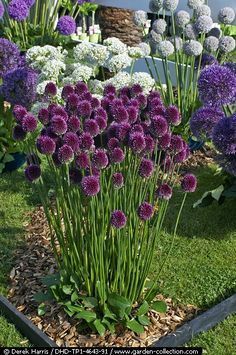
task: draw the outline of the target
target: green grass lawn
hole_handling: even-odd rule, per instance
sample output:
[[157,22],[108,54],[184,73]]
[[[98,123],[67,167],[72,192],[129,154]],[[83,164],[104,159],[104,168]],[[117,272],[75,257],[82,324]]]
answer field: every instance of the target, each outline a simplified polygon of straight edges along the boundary
[[[192,209],[192,204],[201,196],[203,192],[219,185],[219,178],[213,176],[215,169],[207,167],[198,171],[199,187],[198,192],[189,195],[184,210],[171,255],[160,277],[160,292],[184,304],[194,304],[204,309],[208,308],[236,292],[236,265],[235,261],[236,249],[236,220],[235,215],[236,201],[228,201],[220,207],[215,204],[204,209]],[[14,251],[22,241],[24,230],[23,223],[27,218],[24,213],[30,210],[37,201],[29,186],[24,180],[23,173],[19,171],[10,175],[3,176],[0,180],[0,246],[0,294],[7,294],[8,276],[12,266],[12,259]],[[208,350],[213,348],[209,354],[222,355],[222,349],[224,345],[224,354],[229,354],[234,343],[236,330],[236,315],[224,322],[215,329],[195,339],[191,345],[202,346]],[[172,233],[177,212],[181,201],[182,196],[178,191],[172,200],[165,226],[165,230],[157,246],[157,255],[153,264],[151,274],[153,275],[157,273],[160,262],[167,251],[172,239]],[[0,345],[10,344],[17,346],[24,340],[16,331],[13,326],[0,317]]]

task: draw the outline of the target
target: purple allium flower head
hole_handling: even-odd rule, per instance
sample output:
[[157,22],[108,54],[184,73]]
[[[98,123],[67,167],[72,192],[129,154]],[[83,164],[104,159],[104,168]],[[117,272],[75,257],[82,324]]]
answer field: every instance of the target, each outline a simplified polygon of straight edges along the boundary
[[62,135],[66,133],[67,129],[67,124],[63,117],[58,115],[54,116],[53,117],[51,120],[51,125],[53,133],[57,134],[58,135]]
[[184,43],[183,46],[183,52],[188,56],[193,56],[197,57],[198,56],[202,53],[203,49],[202,44],[199,42],[195,40],[191,39],[191,40]]
[[55,166],[59,168],[60,166],[61,168],[62,164],[58,157],[58,151],[56,151],[56,152],[52,154],[52,159]]
[[74,153],[72,148],[69,145],[65,144],[59,148],[58,153],[58,157],[61,163],[67,163],[72,161],[74,157]]
[[205,139],[212,138],[212,135],[213,129],[218,122],[224,115],[222,110],[217,108],[211,107],[209,107],[205,106],[207,107],[202,107],[197,110],[193,115],[191,118],[190,123],[190,128],[194,136],[199,139]]
[[217,106],[221,106],[225,104],[231,104],[235,98],[236,92],[236,77],[228,67],[217,65],[211,65],[201,71],[198,81],[198,87],[200,100],[206,105]]
[[92,94],[88,91],[86,92],[85,92],[82,94],[80,96],[81,101],[85,100],[83,101],[88,101],[92,104],[91,102],[93,98]]
[[22,126],[18,124],[18,125],[15,126],[13,130],[13,139],[17,141],[23,141],[25,138],[27,133],[23,130]]
[[66,15],[59,18],[57,25],[57,29],[60,34],[65,35],[67,36],[72,34],[75,33],[76,29],[76,23],[74,19],[70,16]]
[[139,103],[137,99],[136,98],[132,98],[131,100],[130,98],[130,103],[129,104],[130,106],[134,106],[138,108],[139,108]]
[[90,102],[86,100],[81,101],[78,105],[78,115],[81,115],[83,117],[89,118],[92,112],[92,107]]
[[69,85],[66,85],[63,87],[61,97],[65,100],[67,100],[69,96],[70,95],[74,93],[74,88],[73,86],[68,84]]
[[155,146],[155,142],[153,138],[152,139],[151,135],[145,135],[145,152],[148,153],[153,153]]
[[24,0],[24,1],[27,5],[29,7],[33,6],[35,2],[35,0]]
[[219,11],[218,18],[220,23],[225,24],[229,24],[233,22],[235,18],[235,12],[233,8],[229,7],[224,7]]
[[114,85],[110,84],[107,84],[104,89],[104,96],[108,95],[109,94],[116,95],[116,87],[115,89]]
[[100,186],[99,179],[97,176],[93,176],[93,175],[91,176],[87,176],[83,177],[81,184],[82,188],[83,191],[85,195],[90,196],[94,196],[98,194],[100,190]]
[[96,121],[99,127],[100,131],[101,132],[105,130],[107,126],[107,120],[105,119],[101,116],[97,116],[96,119]]
[[110,222],[113,227],[117,229],[121,229],[122,228],[126,225],[127,221],[127,219],[123,211],[119,210],[114,210],[116,211],[112,212],[111,218]]
[[100,102],[98,98],[94,97],[92,97],[91,101],[91,105],[93,109],[99,108],[100,106]]
[[79,152],[76,157],[76,164],[79,168],[84,169],[85,169],[89,168],[90,164],[89,157],[87,153],[85,152]]
[[1,1],[0,2],[0,18],[1,20],[3,16],[5,11],[4,7]]
[[17,68],[19,65],[21,61],[20,51],[17,46],[17,45],[4,38],[0,38],[0,77],[1,77],[9,71]]
[[172,135],[171,139],[170,148],[172,152],[176,154],[177,153],[183,150],[184,146],[183,139],[182,140],[181,136],[177,135]]
[[98,107],[95,111],[95,118],[98,116],[102,117],[107,120],[108,116],[107,115],[106,109],[105,111],[103,107]]
[[162,137],[159,137],[158,144],[159,148],[164,151],[168,149],[166,148],[169,148],[171,141],[171,134],[170,132],[166,132]]
[[139,175],[143,178],[147,178],[151,177],[154,171],[154,165],[152,161],[152,160],[147,159],[143,158],[140,165],[139,170]]
[[162,163],[162,170],[165,172],[169,172],[173,170],[174,166],[173,162],[170,156],[168,155],[166,155]]
[[111,150],[111,151],[115,148],[121,147],[120,146],[120,142],[117,138],[113,137],[111,138],[110,138],[107,145],[109,150]]
[[116,106],[115,110],[114,107],[112,111],[113,113],[113,117],[116,122],[120,123],[128,120],[128,113],[125,107],[123,106]]
[[80,102],[80,98],[76,93],[72,93],[68,95],[67,100],[67,105],[69,109],[69,110],[73,110],[77,109],[78,106]]
[[151,111],[155,109],[157,107],[163,107],[162,101],[160,97],[154,97],[151,101],[150,99],[148,106],[149,110],[151,110]]
[[82,174],[80,170],[74,167],[70,167],[69,172],[70,181],[74,184],[77,185],[81,183],[82,179]]
[[124,185],[124,178],[122,174],[123,173],[121,173],[117,172],[119,173],[114,173],[112,177],[112,182],[114,187],[118,189],[123,187]]
[[48,109],[44,108],[42,108],[39,110],[38,117],[39,121],[44,125],[47,125],[50,121],[49,113]]
[[73,132],[69,132],[65,133],[65,134],[63,138],[63,142],[72,148],[73,152],[76,153],[79,151],[79,138],[77,134]]
[[116,137],[121,141],[126,141],[126,140],[128,137],[131,125],[127,122],[122,123],[118,124],[116,132]]
[[152,133],[154,137],[160,137],[164,135],[167,132],[168,128],[168,124],[166,120],[163,116],[154,116],[151,121],[151,125],[150,127],[151,133]]
[[101,100],[101,105],[103,109],[107,110],[111,107],[110,106],[111,101],[107,98],[109,97],[103,97]]
[[31,182],[32,182],[36,180],[40,177],[41,173],[41,169],[39,165],[34,164],[30,164],[25,170],[25,177]]
[[128,120],[130,124],[132,124],[136,122],[137,121],[139,112],[137,108],[133,106],[129,106],[126,111],[127,111],[128,116]]
[[113,149],[110,154],[110,158],[113,163],[120,163],[124,160],[125,156],[124,152],[123,151],[120,147],[117,147]]
[[47,84],[45,88],[45,93],[46,95],[55,96],[57,93],[57,86],[54,84],[56,83],[51,82],[47,83]]
[[67,122],[68,126],[68,127],[71,131],[75,132],[75,133],[79,131],[80,127],[80,121],[78,117],[73,115],[73,116],[70,117]]
[[35,100],[36,96],[36,91],[38,75],[36,72],[26,67],[24,68],[18,68],[7,72],[3,77],[3,83],[1,87],[1,92],[5,100],[14,105],[21,105],[27,108],[29,108]]
[[45,135],[43,136],[38,137],[37,142],[37,147],[40,153],[43,154],[47,155],[51,155],[55,152],[56,146],[56,144],[53,139]]
[[151,108],[149,111],[149,116],[151,119],[155,117],[156,116],[161,116],[165,117],[165,107],[161,104],[157,105],[156,106]]
[[34,132],[36,130],[37,126],[37,120],[31,113],[27,113],[29,114],[26,114],[22,120],[22,127],[25,132]]
[[106,153],[103,149],[96,149],[93,155],[93,159],[92,161],[94,166],[98,169],[103,169],[107,167],[109,163],[109,161],[108,157]]
[[230,117],[225,117],[218,121],[218,122],[214,128],[213,133],[213,142],[218,150],[222,153],[228,155],[235,155],[236,153],[236,114],[235,114]]
[[90,133],[91,136],[94,137],[98,135],[100,130],[99,126],[97,121],[93,119],[88,119],[84,121],[84,131]]
[[129,141],[129,145],[133,152],[136,153],[141,153],[145,148],[145,139],[143,134],[138,132],[135,132],[130,135]]
[[68,119],[68,115],[66,111],[62,106],[55,105],[51,108],[50,112],[50,116],[52,117],[57,116],[61,116],[66,122]]
[[185,161],[187,157],[187,152],[185,148],[184,149],[175,155],[173,159],[173,162],[177,164],[177,163],[181,163]]
[[191,174],[186,174],[183,178],[181,184],[182,190],[183,188],[184,192],[194,192],[196,190],[197,184],[197,179],[195,175]]
[[13,114],[17,122],[22,123],[22,121],[24,117],[27,113],[26,107],[25,109],[23,106],[19,105],[15,105],[13,110]]
[[144,134],[144,130],[142,125],[140,124],[135,124],[131,127],[130,134],[137,133],[139,133]]
[[150,220],[153,216],[154,212],[154,208],[151,204],[147,202],[144,202],[139,206],[138,211],[138,215],[141,220],[144,221]]
[[84,132],[79,136],[80,144],[80,149],[82,150],[89,151],[94,144],[94,142],[93,138],[89,132]]
[[88,92],[88,88],[86,84],[84,82],[80,81],[75,85],[75,93],[79,95],[81,95],[87,92]]
[[131,93],[130,95],[130,89],[127,85],[126,87],[121,88],[119,92],[121,97],[123,95],[124,95],[128,97],[130,97]]
[[178,107],[173,105],[171,105],[167,107],[165,113],[165,117],[167,120],[167,122],[175,126],[178,126],[181,122],[181,116]]
[[23,21],[28,17],[29,13],[29,8],[25,1],[21,0],[11,0],[9,3],[8,7],[8,11],[9,17],[17,21]]
[[169,200],[172,196],[172,192],[173,194],[172,188],[166,183],[161,185],[160,185],[157,190],[156,193],[157,197],[162,199]]
[[136,96],[136,100],[138,101],[139,105],[139,106],[141,109],[145,109],[147,105],[147,97],[145,95],[141,93],[142,94],[140,94]]
[[131,96],[134,97],[135,97],[143,92],[143,90],[140,84],[134,84],[130,89]]
[[223,64],[225,66],[231,70],[234,74],[236,77],[236,63],[232,62],[227,62]]
[[161,99],[161,95],[159,91],[156,91],[154,90],[150,92],[147,97],[149,105],[154,99],[158,98]]

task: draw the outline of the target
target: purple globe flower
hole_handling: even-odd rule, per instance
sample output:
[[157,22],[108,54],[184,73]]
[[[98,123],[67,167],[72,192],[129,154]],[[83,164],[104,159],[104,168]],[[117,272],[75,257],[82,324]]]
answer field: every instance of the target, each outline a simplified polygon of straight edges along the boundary
[[29,8],[25,1],[21,0],[11,0],[8,6],[8,13],[11,18],[17,21],[23,21],[28,17],[29,13]]
[[154,171],[154,165],[152,161],[152,160],[147,159],[143,158],[140,165],[139,170],[139,175],[143,178],[147,178],[151,177]]
[[130,93],[132,97],[135,97],[143,92],[143,90],[140,84],[134,84],[130,89]]
[[103,169],[107,167],[109,163],[109,161],[108,157],[106,153],[103,149],[96,149],[93,156],[93,165],[98,169]]
[[57,134],[58,135],[62,135],[66,133],[67,129],[67,124],[63,117],[62,116],[56,115],[55,117],[54,115],[51,121],[51,126],[53,133]]
[[112,213],[110,222],[113,227],[117,229],[121,229],[121,228],[125,227],[126,223],[127,223],[127,219],[123,211],[119,210],[116,210],[113,212]]
[[167,154],[163,161],[162,166],[162,170],[165,172],[169,172],[173,171],[174,165],[172,160],[170,156],[168,155]]
[[165,118],[161,116],[156,116],[152,118],[151,123],[150,130],[154,137],[160,137],[167,133],[168,128],[168,124]]
[[81,183],[82,179],[82,174],[80,170],[76,168],[72,167],[69,170],[69,174],[70,180],[73,184],[77,185]]
[[163,136],[159,138],[158,143],[158,147],[159,145],[160,149],[164,151],[168,149],[166,148],[169,148],[171,141],[171,134],[172,133],[168,132],[163,135]]
[[136,153],[141,153],[145,148],[145,139],[143,134],[138,132],[132,133],[129,139],[129,145],[133,152]]
[[116,87],[115,89],[114,85],[110,84],[107,84],[104,89],[104,96],[109,95],[109,94],[116,95]]
[[74,153],[76,153],[78,152],[80,147],[79,142],[80,144],[79,138],[77,134],[73,132],[66,132],[63,138],[63,142],[67,145],[71,147]]
[[83,132],[79,137],[80,145],[80,149],[82,150],[89,151],[94,144],[94,142],[93,138],[89,132]]
[[110,158],[113,163],[120,163],[124,160],[125,156],[125,155],[122,149],[118,147],[117,147],[113,149],[110,154]]
[[191,118],[190,123],[190,128],[194,136],[199,139],[207,139],[212,138],[213,129],[215,126],[224,115],[222,110],[217,108],[211,107],[202,107],[195,112]]
[[111,151],[116,148],[120,147],[120,142],[117,138],[113,137],[114,138],[110,138],[107,145],[109,150],[111,150]]
[[131,107],[128,107],[126,111],[128,115],[128,121],[130,124],[134,124],[137,121],[139,112],[137,108],[133,106],[129,106]]
[[178,107],[174,106],[175,105],[170,105],[170,106],[166,108],[165,117],[167,120],[167,122],[175,126],[178,126],[181,122],[181,116]]
[[88,92],[88,88],[86,84],[84,82],[80,81],[75,85],[75,90],[76,94],[81,95],[86,92]]
[[123,95],[124,95],[128,97],[130,97],[130,89],[128,86],[126,87],[121,88],[119,92],[121,97]]
[[191,174],[186,174],[183,178],[181,184],[181,186],[185,193],[186,192],[194,192],[196,190],[197,184],[197,180],[195,175]]
[[72,34],[75,33],[76,29],[76,23],[74,19],[70,16],[68,16],[66,15],[59,18],[57,25],[57,29],[60,34],[65,35],[67,36]]
[[212,55],[207,53],[204,53],[200,56],[196,57],[194,65],[195,69],[198,69],[199,67],[199,61],[201,60],[200,64],[200,68],[203,69],[211,65],[217,65],[218,63],[217,59]]
[[[66,122],[68,119],[68,115],[66,111],[62,106],[55,105],[51,108],[50,112],[50,116],[52,117],[57,116],[61,116]],[[49,111],[49,108],[48,109]]]
[[75,93],[70,93],[72,94],[68,94],[67,101],[67,105],[68,109],[74,111],[72,110],[77,110],[77,108],[80,102],[81,101],[79,96]]
[[55,152],[56,148],[56,144],[53,139],[48,136],[45,135],[43,136],[38,137],[37,142],[37,147],[40,153],[43,154],[47,155],[51,155]]
[[234,176],[236,176],[236,155],[227,155],[221,154],[217,156],[217,161],[219,164],[225,171]]
[[25,138],[27,133],[23,130],[22,126],[18,124],[18,125],[15,126],[13,130],[13,139],[17,141],[23,141]]
[[184,147],[183,140],[181,137],[181,136],[176,135],[172,135],[171,140],[170,147],[171,151],[175,154],[183,150]]
[[89,118],[92,112],[92,107],[90,102],[85,100],[81,101],[78,105],[78,115],[81,115],[82,117]]
[[27,5],[29,7],[33,6],[35,2],[35,0],[24,0],[24,1]]
[[22,121],[24,117],[27,113],[27,111],[23,106],[19,105],[15,105],[13,110],[13,114],[17,122],[22,123]]
[[148,153],[153,153],[155,146],[155,142],[153,138],[149,135],[146,135],[145,138],[145,152]]
[[69,95],[74,94],[74,87],[71,85],[65,85],[62,90],[62,92],[61,97],[65,100],[67,100],[69,96]]
[[95,110],[94,115],[95,120],[97,117],[101,117],[105,119],[106,121],[108,118],[106,110],[103,109],[105,108],[99,107]]
[[128,122],[123,122],[125,123],[121,123],[117,125],[116,137],[121,141],[127,140],[126,139],[128,136],[130,129],[131,126],[130,125]]
[[138,215],[141,220],[144,221],[150,220],[153,216],[154,212],[154,208],[151,204],[147,202],[144,202],[139,206],[138,211]]
[[100,130],[97,120],[91,119],[87,119],[86,121],[85,119],[84,126],[84,131],[90,133],[90,134],[92,137],[96,137],[99,133]]
[[93,175],[91,176],[87,176],[83,177],[81,184],[82,188],[83,191],[85,195],[90,196],[94,196],[98,194],[100,190],[100,186],[99,179],[97,176],[93,176]]
[[128,113],[125,107],[123,106],[114,106],[116,107],[112,109],[112,111],[113,117],[116,122],[120,123],[128,120],[129,116],[128,117]]
[[85,169],[89,168],[90,164],[89,156],[88,156],[86,152],[81,152],[77,154],[76,159],[76,164],[79,168],[84,169]]
[[201,71],[198,82],[198,87],[200,100],[206,105],[217,106],[221,106],[225,104],[231,104],[235,98],[236,94],[236,77],[228,67],[217,65],[211,65]]
[[79,131],[80,127],[80,121],[78,117],[76,116],[71,116],[68,120],[67,125],[68,123],[68,128],[72,131],[76,133]]
[[35,181],[36,180],[40,177],[41,173],[41,169],[39,165],[33,164],[32,164],[28,166],[27,167],[25,170],[25,177],[31,182]]
[[59,148],[58,153],[58,157],[60,162],[63,163],[67,163],[72,161],[74,157],[74,153],[72,148],[69,145],[65,144],[63,146]]
[[97,116],[96,119],[96,121],[99,127],[100,131],[101,132],[105,130],[107,126],[107,120],[100,116]]
[[45,94],[51,96],[55,96],[57,93],[57,86],[54,84],[56,83],[51,82],[47,83],[47,84],[45,88]]
[[123,173],[114,173],[112,177],[112,182],[114,187],[118,189],[123,187],[124,185],[124,178],[122,174]]
[[236,114],[235,114],[230,117],[225,117],[218,121],[218,122],[214,128],[213,133],[213,142],[217,149],[222,153],[228,155],[235,155],[236,153]]
[[174,156],[173,161],[176,164],[181,163],[185,161],[187,157],[187,151],[184,147],[184,149],[178,153]]
[[165,183],[165,184],[160,185],[156,192],[157,197],[163,199],[168,200],[172,197],[172,193],[173,193],[172,189],[169,185]]
[[138,100],[139,106],[142,110],[146,108],[147,104],[147,98],[144,94],[140,94],[136,96],[136,98],[137,102]]
[[37,128],[37,120],[32,114],[28,113],[29,114],[26,114],[22,120],[22,127],[25,132],[34,132]]
[[0,38],[0,78],[9,71],[15,69],[20,65],[21,61],[20,51],[16,45],[8,40],[3,38]]
[[91,102],[92,109],[95,109],[100,107],[100,102],[98,98],[94,97],[92,97]]
[[144,130],[142,125],[140,124],[135,124],[131,127],[130,132],[131,135],[135,133],[139,133],[143,135],[144,134]]
[[29,109],[36,98],[36,90],[37,84],[38,74],[31,69],[24,67],[26,68],[16,68],[18,69],[8,71],[3,77],[3,83],[1,87],[1,93],[5,100],[13,105],[21,105]]
[[44,108],[40,109],[40,110],[38,114],[38,118],[40,122],[44,125],[47,125],[50,121],[49,113],[48,109]]

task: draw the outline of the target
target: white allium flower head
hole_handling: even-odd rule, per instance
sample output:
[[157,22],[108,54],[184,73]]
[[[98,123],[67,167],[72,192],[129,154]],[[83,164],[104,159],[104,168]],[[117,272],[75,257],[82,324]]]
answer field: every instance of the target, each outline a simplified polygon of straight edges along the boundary
[[188,56],[193,56],[197,57],[198,56],[202,53],[203,49],[201,43],[195,40],[191,40],[189,41],[184,43],[183,46],[183,52]]
[[128,50],[128,55],[132,58],[142,58],[143,56],[143,52],[141,48],[139,47],[129,47]]
[[187,38],[190,39],[195,40],[197,35],[197,33],[193,25],[192,24],[188,24],[184,29],[184,33]]
[[110,72],[115,73],[117,73],[123,69],[128,67],[131,65],[132,61],[132,60],[127,53],[122,53],[117,55],[116,55],[107,61],[106,66]]
[[229,24],[233,22],[235,18],[235,12],[233,8],[229,7],[224,7],[219,11],[218,18],[220,23],[225,24]]
[[196,8],[204,4],[204,0],[188,0],[188,7],[195,10]]
[[222,30],[218,27],[214,27],[209,31],[208,36],[213,36],[219,39],[222,35]]
[[173,44],[169,41],[167,40],[166,40],[159,42],[157,45],[157,51],[159,55],[163,58],[165,58],[169,56],[174,53],[174,48]]
[[130,86],[131,84],[131,75],[129,73],[125,72],[119,72],[112,78],[104,82],[104,87],[109,84],[110,84],[114,85],[117,90],[118,90],[124,87],[125,86]]
[[235,39],[231,36],[222,36],[219,40],[219,46],[220,50],[224,53],[228,53],[233,51],[235,48]]
[[94,69],[88,66],[78,63],[77,62],[76,67],[70,76],[63,78],[63,84],[74,84],[78,82],[79,81],[83,81],[88,82],[94,75]]
[[151,76],[150,74],[143,72],[135,72],[132,77],[131,80],[131,85],[135,84],[139,84],[142,88],[144,93],[147,94],[152,90],[155,85],[155,81]]
[[214,52],[218,49],[219,45],[219,39],[213,36],[210,36],[206,38],[204,42],[204,45],[203,45],[205,49],[209,52]]
[[84,41],[80,43],[75,47],[73,52],[74,58],[76,61],[86,61],[87,56],[90,52],[92,49],[92,44],[88,42]]
[[141,49],[143,53],[143,57],[149,56],[151,51],[150,45],[149,44],[145,42],[141,42],[139,45],[139,46]]
[[167,11],[171,11],[171,12],[175,11],[178,5],[179,1],[180,0],[164,0],[163,3],[164,10],[165,8]]
[[120,54],[126,52],[127,52],[127,45],[122,42],[122,41],[115,37],[112,37],[108,38],[103,41],[103,45],[105,45],[110,53],[115,54]]
[[197,7],[195,11],[195,13],[197,17],[205,15],[203,16],[211,16],[211,8],[207,5],[203,4],[203,5]]
[[182,49],[183,45],[183,41],[181,37],[177,36],[174,36],[169,39],[170,41],[174,46],[177,51]]
[[204,16],[199,16],[196,21],[194,26],[197,32],[200,33],[208,33],[210,31],[213,26],[213,21],[211,17],[203,15]]
[[161,34],[162,35],[166,31],[167,25],[166,21],[163,19],[158,19],[154,21],[152,28],[157,34]]
[[150,41],[155,44],[156,44],[162,41],[162,37],[159,33],[158,35],[154,30],[151,30],[149,34]]
[[147,21],[148,17],[147,18],[147,14],[146,12],[142,10],[139,10],[134,12],[133,20],[136,26],[137,25],[139,27],[144,27]]
[[187,11],[181,10],[177,12],[175,16],[175,20],[176,24],[178,27],[183,28],[190,22],[190,15]]
[[150,0],[149,4],[149,8],[151,12],[156,13],[160,11],[162,9],[163,5],[163,0]]

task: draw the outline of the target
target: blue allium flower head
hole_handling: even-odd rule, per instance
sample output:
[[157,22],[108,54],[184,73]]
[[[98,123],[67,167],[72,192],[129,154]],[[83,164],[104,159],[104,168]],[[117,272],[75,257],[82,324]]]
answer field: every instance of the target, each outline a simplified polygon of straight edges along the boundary
[[212,138],[212,135],[213,129],[218,122],[218,121],[222,119],[224,115],[222,110],[217,108],[211,107],[203,107],[201,108],[200,108],[195,112],[191,118],[190,123],[190,128],[194,136],[199,139],[207,139]]
[[194,65],[197,70],[199,66],[199,60],[201,60],[200,64],[200,68],[202,69],[211,65],[214,65],[219,64],[216,58],[212,55],[207,53],[204,53],[200,56],[196,57]]
[[81,184],[82,188],[83,191],[85,195],[90,196],[94,196],[98,194],[100,190],[100,186],[99,179],[97,176],[93,176],[93,175],[91,176],[87,176],[83,177]]
[[154,166],[153,161],[145,158],[143,158],[140,164],[139,171],[139,175],[143,178],[148,178],[152,176],[154,170]]
[[219,48],[223,53],[227,53],[232,52],[235,48],[235,39],[231,36],[222,36],[219,40]]
[[90,164],[90,162],[88,154],[85,152],[79,152],[76,156],[76,164],[79,168],[84,169],[85,169],[89,168]]
[[41,173],[41,169],[39,165],[34,164],[30,164],[25,170],[25,177],[31,182],[35,181],[36,180],[40,177]]
[[221,106],[225,104],[231,104],[235,98],[236,92],[236,77],[232,71],[228,68],[224,66],[216,65],[211,65],[201,71],[198,81],[198,87],[200,100],[201,100],[203,104],[207,105],[216,106]]
[[75,33],[76,29],[76,23],[74,19],[70,16],[66,15],[59,18],[57,25],[57,29],[60,34],[65,35],[70,35],[74,33]]
[[196,40],[197,34],[197,32],[193,24],[187,24],[187,25],[184,29],[184,33],[187,39],[194,40]]
[[158,19],[153,22],[152,28],[157,34],[161,34],[162,35],[166,31],[167,25],[166,21],[163,19]]
[[213,21],[211,17],[209,16],[203,15],[198,17],[194,25],[195,28],[198,33],[208,33],[211,29],[213,26]]
[[204,45],[203,45],[205,49],[209,52],[215,52],[218,48],[219,44],[219,40],[218,38],[213,36],[210,36],[206,38],[204,42]]
[[94,166],[98,169],[103,169],[107,167],[109,163],[109,161],[108,157],[106,153],[103,149],[96,149],[93,155],[93,162]]
[[211,27],[213,28],[209,31],[208,36],[213,36],[219,39],[221,37],[222,33],[221,29],[217,27]]
[[150,220],[153,216],[154,212],[154,208],[151,204],[147,202],[144,202],[139,206],[138,211],[138,215],[141,220],[144,221]]
[[236,74],[236,63],[232,62],[227,62],[223,64],[225,66],[231,70],[234,74],[235,76]]
[[169,185],[165,183],[165,184],[160,185],[156,192],[157,197],[163,199],[168,200],[172,197],[172,193],[173,193],[172,189]]
[[163,0],[163,8],[168,11],[172,11],[171,12],[175,11],[178,5],[179,1],[180,0]]
[[33,6],[35,2],[35,0],[24,0],[24,1],[27,5],[29,7]]
[[27,113],[29,114],[26,114],[22,120],[22,127],[25,132],[34,132],[36,130],[37,126],[37,120],[31,113]]
[[183,52],[188,56],[199,56],[202,52],[203,48],[200,42],[199,42],[195,40],[191,40],[189,41],[184,43],[183,46]]
[[235,12],[233,8],[229,7],[225,7],[220,10],[218,16],[219,22],[223,24],[229,24],[233,22],[235,18]]
[[225,171],[234,176],[236,176],[236,155],[231,155],[219,154],[217,157],[217,161],[219,164]]
[[67,163],[72,161],[74,157],[74,153],[72,148],[69,145],[65,144],[59,148],[58,153],[58,157],[60,162],[63,163]]
[[117,229],[121,229],[121,228],[125,227],[126,223],[127,223],[127,219],[123,211],[119,210],[116,210],[113,212],[112,213],[110,222],[113,227]]
[[122,173],[116,172],[118,173],[114,173],[112,177],[112,182],[114,187],[118,189],[123,187],[124,185],[124,178]]
[[1,20],[4,14],[5,10],[3,5],[1,1],[0,2],[0,20]]
[[27,133],[25,132],[20,124],[19,124],[15,126],[13,130],[13,139],[17,141],[23,141],[26,137]]
[[176,24],[178,27],[183,28],[190,22],[190,15],[187,11],[181,10],[177,12],[175,16],[175,20]]
[[35,71],[26,67],[24,68],[18,68],[14,70],[8,71],[3,77],[3,83],[1,89],[2,94],[5,100],[14,105],[21,105],[27,108],[29,108],[36,98],[36,91],[38,75]]
[[9,71],[18,68],[18,67],[21,62],[20,50],[18,48],[14,43],[9,41],[9,40],[2,38],[0,38],[0,78]]
[[217,149],[222,153],[228,155],[235,155],[236,153],[236,114],[235,114],[230,117],[225,117],[218,122],[214,128],[213,133],[213,142]]
[[9,17],[17,21],[23,21],[28,17],[29,13],[29,8],[25,1],[21,0],[11,0],[8,5],[8,11]]
[[195,175],[191,174],[186,174],[183,178],[181,184],[181,186],[185,193],[186,192],[194,192],[196,190],[197,184],[197,180]]

